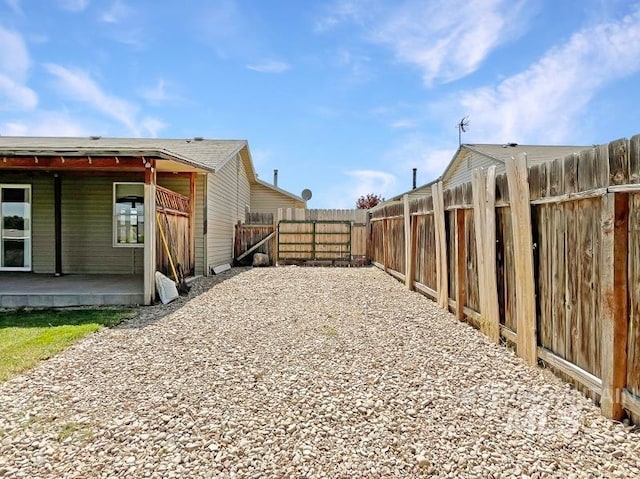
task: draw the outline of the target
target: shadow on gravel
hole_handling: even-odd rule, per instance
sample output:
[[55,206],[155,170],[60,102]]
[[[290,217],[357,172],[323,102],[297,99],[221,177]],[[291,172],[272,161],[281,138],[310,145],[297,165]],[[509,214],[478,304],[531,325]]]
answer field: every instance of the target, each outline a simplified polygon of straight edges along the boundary
[[193,299],[208,291],[216,285],[252,269],[251,267],[235,267],[230,270],[221,274],[204,277],[199,278],[193,283],[188,295],[180,297],[171,303],[164,305],[159,302],[151,306],[141,306],[133,310],[131,318],[119,324],[116,328],[135,329],[143,328],[154,323],[168,315],[176,311]]

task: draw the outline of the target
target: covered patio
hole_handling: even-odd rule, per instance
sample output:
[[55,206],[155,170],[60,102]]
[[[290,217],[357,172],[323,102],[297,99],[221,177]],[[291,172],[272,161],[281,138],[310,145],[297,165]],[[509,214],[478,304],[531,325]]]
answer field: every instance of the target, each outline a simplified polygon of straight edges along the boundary
[[47,307],[66,307],[92,305],[129,305],[144,304],[144,288],[143,275],[117,275],[79,274],[59,276],[21,272],[0,272],[0,307],[9,308],[25,306],[42,308]]

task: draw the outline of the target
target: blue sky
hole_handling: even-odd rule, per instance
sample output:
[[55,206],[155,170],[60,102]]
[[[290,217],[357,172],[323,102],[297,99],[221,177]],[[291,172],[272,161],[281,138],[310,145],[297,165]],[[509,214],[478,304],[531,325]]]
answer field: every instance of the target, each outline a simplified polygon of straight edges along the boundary
[[340,0],[184,0],[180,2],[151,0],[0,0],[0,131],[2,135],[122,136],[195,137],[248,139],[259,176],[271,182],[273,168],[279,168],[279,185],[297,194],[305,187],[314,190],[309,207],[353,207],[357,196],[371,192],[389,197],[411,187],[411,167],[417,167],[419,184],[437,178],[458,147],[456,123],[466,115],[471,123],[462,140],[467,143],[597,144],[640,132],[640,2],[608,0]]

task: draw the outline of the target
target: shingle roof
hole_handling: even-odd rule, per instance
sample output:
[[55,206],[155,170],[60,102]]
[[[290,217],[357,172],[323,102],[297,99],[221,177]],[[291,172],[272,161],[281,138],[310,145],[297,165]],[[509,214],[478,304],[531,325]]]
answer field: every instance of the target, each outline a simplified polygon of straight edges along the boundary
[[559,145],[531,145],[509,144],[462,144],[449,163],[442,174],[437,178],[430,182],[394,196],[384,203],[401,200],[405,194],[417,193],[423,190],[428,194],[430,190],[431,185],[444,178],[456,163],[459,157],[461,151],[465,149],[474,151],[489,158],[503,163],[507,161],[521,153],[527,153],[527,164],[532,165],[560,158],[572,153],[577,153],[583,150],[591,148],[593,146]]
[[70,156],[107,154],[108,155],[131,155],[135,154],[151,156],[154,154],[215,171],[247,145],[246,140],[175,139],[125,138],[112,138],[92,137],[88,138],[56,137],[6,137],[0,136],[0,155],[52,154]]

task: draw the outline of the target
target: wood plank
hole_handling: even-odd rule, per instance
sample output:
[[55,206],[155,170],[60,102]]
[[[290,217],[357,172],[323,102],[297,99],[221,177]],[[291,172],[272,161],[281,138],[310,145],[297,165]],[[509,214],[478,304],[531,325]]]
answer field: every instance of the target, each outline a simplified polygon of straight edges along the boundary
[[543,205],[532,208],[532,220],[536,223],[538,233],[536,253],[533,260],[537,259],[538,271],[537,279],[538,289],[537,296],[539,304],[539,311],[537,325],[539,333],[539,341],[542,346],[549,349],[553,349],[553,333],[554,335],[552,308],[552,262],[554,258],[553,249],[555,232],[551,230],[553,219],[553,214],[549,205]]
[[630,252],[636,252],[629,256],[629,282],[628,286],[629,300],[629,315],[627,348],[628,352],[627,361],[627,387],[635,396],[640,396],[640,254],[636,254],[640,249],[640,194],[630,194],[629,205],[629,239],[628,248]]
[[4,156],[0,162],[0,169],[27,170],[77,170],[100,171],[129,172],[135,171],[144,172],[146,162],[155,162],[155,160],[146,160],[142,157],[117,157],[110,155],[111,156],[81,157],[41,156],[22,157],[10,156]]
[[472,183],[474,206],[474,210],[473,214],[474,218],[475,244],[477,263],[477,278],[480,310],[481,318],[480,325],[483,333],[487,335],[485,324],[488,323],[487,314],[487,297],[488,295],[486,282],[485,249],[486,234],[485,236],[486,222],[485,216],[486,214],[486,171],[481,169],[475,169],[472,175]]
[[540,195],[540,172],[539,165],[534,165],[529,167],[528,174],[529,180],[530,200],[534,200],[539,199]]
[[609,143],[608,153],[609,161],[609,185],[618,185],[627,183],[629,178],[629,142],[626,138],[622,138]]
[[465,291],[467,278],[466,271],[466,249],[465,216],[464,210],[459,209],[455,211],[456,217],[456,228],[455,232],[456,238],[456,267],[455,271],[456,277],[456,287],[455,298],[457,306],[456,313],[457,320],[464,321]]
[[551,218],[547,230],[547,236],[551,239],[550,264],[550,306],[549,313],[552,318],[553,329],[552,344],[552,351],[561,357],[566,358],[567,323],[566,318],[566,280],[567,248],[567,226],[565,218],[565,209],[560,205],[553,205],[549,207]]
[[597,180],[596,157],[596,152],[595,148],[582,150],[578,154],[578,191],[588,191],[597,188],[598,178]]
[[535,288],[533,262],[533,248],[529,190],[527,178],[527,161],[526,154],[521,154],[506,164],[511,204],[513,238],[514,238],[515,274],[518,279],[516,289],[517,335],[517,354],[529,364],[533,366],[537,365],[537,346]]
[[413,289],[413,284],[416,278],[416,269],[418,258],[418,218],[412,218],[410,222],[411,226],[411,238],[410,261],[410,266],[409,274],[411,278],[411,289]]
[[245,257],[260,247],[265,243],[270,240],[275,236],[275,232],[272,232],[266,237],[257,243],[248,250],[236,258],[237,261],[240,261]]
[[387,268],[386,272],[397,279],[403,282],[405,281],[405,275],[402,273],[389,268]]
[[409,197],[406,193],[403,197],[404,215],[404,245],[405,273],[405,283],[408,289],[412,291],[413,285],[414,275],[413,271],[414,259],[412,252],[413,245],[412,241],[413,237],[412,232],[409,199]]
[[635,135],[630,139],[629,146],[629,181],[636,184],[640,183],[640,135]]
[[389,239],[388,241],[389,233],[389,220],[385,218],[383,224],[382,238],[383,252],[383,263],[385,272],[387,272],[389,261]]
[[610,191],[624,191],[626,187],[633,189],[633,187],[626,185],[621,185],[617,187],[601,188],[594,189],[587,191],[563,194],[558,196],[541,198],[531,201],[531,205],[553,204],[580,201],[586,199],[598,198],[603,196]]
[[594,393],[600,395],[602,391],[602,382],[599,378],[580,368],[574,364],[554,354],[545,348],[539,347],[537,350],[537,354],[540,359],[551,366],[584,386]]
[[564,358],[571,362],[576,362],[577,358],[578,328],[578,321],[579,283],[578,279],[579,263],[579,256],[577,252],[578,238],[578,230],[576,204],[574,203],[565,204],[562,210],[564,214],[564,229],[566,238],[565,245],[568,251],[572,253],[566,255],[564,268],[565,276],[565,353]]
[[480,312],[479,278],[478,273],[476,238],[475,229],[475,215],[473,210],[465,210],[465,229],[467,249],[467,270],[466,306]]
[[628,198],[625,194],[611,193],[603,199],[601,214],[601,268],[599,273],[601,304],[601,367],[603,387],[601,401],[601,409],[604,415],[612,419],[621,420],[624,413],[621,397],[627,377],[627,295],[628,213]]
[[640,397],[636,396],[632,394],[628,391],[624,390],[622,394],[622,404],[624,408],[632,413],[636,418],[640,418]]
[[576,193],[578,189],[577,155],[572,153],[564,156],[563,169],[564,193]]
[[577,308],[577,333],[575,347],[576,356],[574,362],[581,368],[593,373],[591,358],[592,352],[590,348],[589,338],[593,335],[592,325],[595,314],[591,307],[593,290],[592,273],[594,257],[593,230],[594,226],[591,211],[593,205],[590,201],[576,203],[578,238],[576,250],[579,259],[577,272],[578,290],[578,298],[575,304]]
[[609,169],[609,144],[603,145],[596,145],[595,150],[596,184],[598,188],[610,186],[609,180],[610,176]]
[[560,195],[564,193],[564,159],[559,158],[552,161],[549,167],[548,173],[549,179],[549,196],[556,196]]
[[509,328],[501,324],[500,331],[501,336],[512,343],[516,344],[517,342],[517,334]]
[[548,173],[550,165],[547,161],[539,165],[540,189],[539,198],[543,198],[548,196],[549,192],[549,177]]
[[432,196],[434,203],[434,210],[436,243],[437,273],[438,291],[439,295],[438,299],[438,303],[443,309],[447,309],[448,305],[447,250],[445,218],[443,191],[442,186],[442,182],[438,182],[432,186]]
[[485,212],[484,217],[485,221],[484,242],[483,247],[485,258],[485,267],[486,295],[487,293],[486,305],[487,309],[485,317],[487,321],[487,335],[495,342],[499,342],[500,336],[499,329],[500,321],[498,297],[496,263],[496,230],[495,207],[495,190],[496,166],[491,166],[487,169],[486,178]]
[[437,301],[439,295],[437,291],[421,283],[417,282],[414,283],[414,288],[415,290],[424,294],[428,296],[435,301]]

